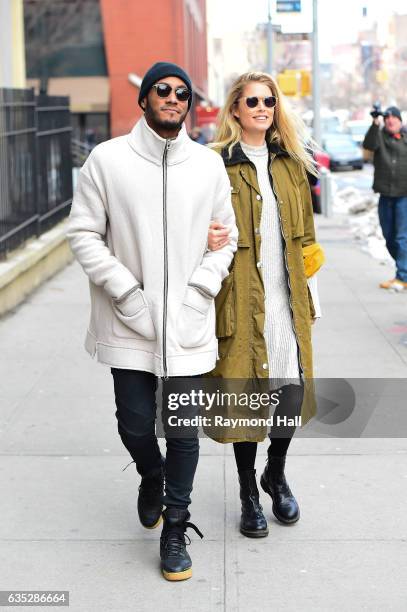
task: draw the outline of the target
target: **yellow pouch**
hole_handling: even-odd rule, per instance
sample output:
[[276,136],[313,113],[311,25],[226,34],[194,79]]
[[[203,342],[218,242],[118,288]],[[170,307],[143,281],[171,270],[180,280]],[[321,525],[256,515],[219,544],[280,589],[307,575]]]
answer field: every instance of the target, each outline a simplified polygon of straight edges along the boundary
[[325,255],[323,249],[319,243],[315,243],[313,244],[302,248],[303,254],[306,277],[308,278],[314,275],[321,267],[325,261]]

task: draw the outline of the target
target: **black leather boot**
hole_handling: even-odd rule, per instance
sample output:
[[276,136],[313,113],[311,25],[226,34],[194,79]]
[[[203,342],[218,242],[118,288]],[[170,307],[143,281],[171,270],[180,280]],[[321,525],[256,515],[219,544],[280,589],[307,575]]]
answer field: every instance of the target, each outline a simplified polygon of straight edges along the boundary
[[187,528],[191,528],[203,539],[203,535],[193,523],[188,522],[190,515],[187,509],[183,509],[168,507],[163,513],[164,524],[160,540],[161,569],[165,578],[170,581],[179,581],[187,579],[192,576],[192,561],[186,549],[186,544],[192,542],[185,533]]
[[164,468],[162,467],[148,473],[143,477],[139,489],[139,493],[137,506],[140,521],[143,526],[148,529],[156,528],[161,522],[162,518],[164,486]]
[[291,524],[297,522],[300,516],[299,506],[287,483],[284,472],[286,456],[272,456],[269,452],[267,464],[261,477],[260,484],[264,491],[270,495],[273,501],[272,510],[276,518],[281,522],[285,524]]
[[262,507],[259,502],[259,493],[256,481],[256,470],[252,469],[239,472],[240,493],[241,505],[241,511],[240,532],[247,537],[256,538],[268,536],[268,531],[267,522],[262,510]]

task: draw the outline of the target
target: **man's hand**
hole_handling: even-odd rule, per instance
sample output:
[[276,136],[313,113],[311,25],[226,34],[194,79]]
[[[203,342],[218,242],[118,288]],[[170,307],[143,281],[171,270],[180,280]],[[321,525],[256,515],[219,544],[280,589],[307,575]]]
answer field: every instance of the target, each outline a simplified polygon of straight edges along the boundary
[[230,228],[220,223],[216,219],[210,223],[208,234],[208,249],[212,251],[219,250],[230,242],[229,238]]

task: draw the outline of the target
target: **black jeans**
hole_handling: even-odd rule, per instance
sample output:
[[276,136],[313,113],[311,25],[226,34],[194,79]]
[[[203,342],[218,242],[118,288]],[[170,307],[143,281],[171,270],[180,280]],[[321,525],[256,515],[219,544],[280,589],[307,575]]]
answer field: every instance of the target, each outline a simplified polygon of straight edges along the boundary
[[[148,372],[111,368],[114,381],[114,385],[118,431],[124,445],[130,454],[136,465],[137,471],[143,476],[160,467],[163,461],[155,432],[156,413],[157,409],[156,394],[158,380],[156,376]],[[199,441],[197,436],[185,438],[166,437],[165,482],[165,494],[163,502],[167,507],[187,508],[191,501],[190,496],[199,456]]]

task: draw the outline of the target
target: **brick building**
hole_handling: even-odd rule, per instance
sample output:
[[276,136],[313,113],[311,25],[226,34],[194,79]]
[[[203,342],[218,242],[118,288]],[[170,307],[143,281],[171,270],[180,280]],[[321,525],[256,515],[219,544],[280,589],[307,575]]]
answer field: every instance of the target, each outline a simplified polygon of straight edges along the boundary
[[47,89],[50,94],[70,95],[75,137],[82,139],[87,129],[94,129],[101,140],[128,132],[142,113],[137,102],[140,81],[146,70],[156,61],[172,61],[182,66],[190,74],[195,92],[194,101],[188,121],[191,126],[195,120],[195,105],[208,98],[206,9],[205,0],[155,0],[154,4],[137,0],[24,0],[27,70],[28,84]]

